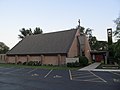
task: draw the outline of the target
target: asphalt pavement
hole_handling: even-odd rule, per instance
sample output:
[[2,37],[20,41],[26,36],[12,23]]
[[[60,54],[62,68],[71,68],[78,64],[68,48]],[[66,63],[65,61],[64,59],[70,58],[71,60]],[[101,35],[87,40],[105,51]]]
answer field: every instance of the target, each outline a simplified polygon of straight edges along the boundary
[[120,72],[115,71],[106,71],[102,72],[96,71],[89,71],[69,70],[58,70],[50,69],[52,70],[46,69],[41,69],[23,68],[18,68],[12,67],[10,68],[0,67],[0,90],[97,90],[120,90]]

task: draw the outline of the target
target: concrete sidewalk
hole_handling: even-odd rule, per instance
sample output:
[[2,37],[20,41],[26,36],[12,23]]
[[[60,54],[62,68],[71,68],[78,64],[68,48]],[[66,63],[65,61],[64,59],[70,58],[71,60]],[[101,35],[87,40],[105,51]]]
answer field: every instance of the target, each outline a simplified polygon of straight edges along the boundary
[[111,71],[120,72],[120,69],[96,69],[96,67],[97,67],[102,63],[98,62],[94,62],[96,63],[90,64],[90,65],[83,68],[79,69],[79,71]]
[[94,63],[89,65],[83,68],[79,69],[80,70],[92,70],[99,66],[101,63],[100,62],[96,62]]

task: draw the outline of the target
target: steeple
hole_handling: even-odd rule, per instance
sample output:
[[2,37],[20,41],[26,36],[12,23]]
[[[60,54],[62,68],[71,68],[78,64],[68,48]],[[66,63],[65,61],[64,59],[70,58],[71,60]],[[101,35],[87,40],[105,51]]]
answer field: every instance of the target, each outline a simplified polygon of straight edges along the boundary
[[80,28],[80,18],[78,21],[78,28]]

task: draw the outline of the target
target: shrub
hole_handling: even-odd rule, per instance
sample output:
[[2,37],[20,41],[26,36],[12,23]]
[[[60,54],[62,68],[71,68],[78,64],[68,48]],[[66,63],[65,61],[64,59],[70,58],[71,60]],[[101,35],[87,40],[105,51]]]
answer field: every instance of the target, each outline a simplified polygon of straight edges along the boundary
[[28,63],[24,62],[23,61],[23,65],[26,65]]
[[41,66],[41,62],[39,61],[29,61],[27,64],[27,65],[32,66]]
[[67,63],[67,67],[73,67],[72,63]]
[[48,66],[53,66],[53,64],[48,64]]
[[41,66],[41,62],[39,61],[34,61],[34,66]]
[[29,61],[27,65],[32,66],[34,65],[34,62],[33,61]]
[[79,62],[81,66],[87,66],[88,65],[88,61],[87,57],[83,56],[80,56],[79,58]]
[[80,63],[76,61],[76,62],[67,63],[67,67],[79,67],[80,65]]
[[19,65],[23,63],[20,61],[18,61],[17,64],[19,64]]

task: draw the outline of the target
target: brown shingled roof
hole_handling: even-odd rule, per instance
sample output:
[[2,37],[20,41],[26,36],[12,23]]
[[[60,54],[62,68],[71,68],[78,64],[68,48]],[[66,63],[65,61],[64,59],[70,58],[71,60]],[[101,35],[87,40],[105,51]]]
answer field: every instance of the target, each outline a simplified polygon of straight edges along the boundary
[[62,54],[66,54],[69,50],[75,36],[77,30],[76,29],[72,29],[70,30],[62,31],[50,33],[42,34],[28,36],[26,37],[16,45],[8,52],[7,51],[7,55],[17,55],[32,54],[58,54],[58,53]]

